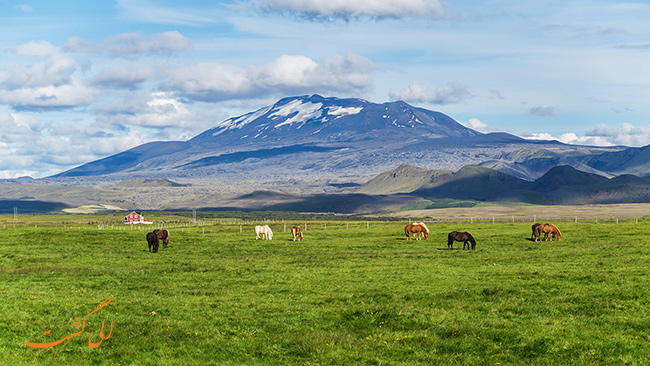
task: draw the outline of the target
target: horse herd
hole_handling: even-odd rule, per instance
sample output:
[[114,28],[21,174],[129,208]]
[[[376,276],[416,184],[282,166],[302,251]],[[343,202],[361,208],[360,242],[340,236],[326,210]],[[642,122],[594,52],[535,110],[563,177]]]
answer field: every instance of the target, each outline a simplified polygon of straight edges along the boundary
[[[541,224],[537,223],[532,225],[532,231],[531,240],[538,241],[542,240],[542,235],[547,242],[550,238],[551,242],[555,238],[559,241],[561,241],[561,234],[558,228],[551,224]],[[448,249],[453,249],[453,245],[454,241],[464,242],[463,249],[470,249],[475,250],[476,246],[476,241],[472,235],[468,232],[461,232],[453,231],[448,234]],[[425,239],[428,239],[429,233],[428,227],[422,222],[405,225],[404,231],[409,241],[411,238],[411,234],[415,234],[415,239],[420,240],[423,234]]]
[[[537,223],[532,225],[532,229],[531,240],[537,241],[542,240],[542,235],[546,241],[556,238],[559,242],[561,239],[561,233],[553,224],[541,224]],[[168,230],[164,229],[155,229],[153,232],[147,233],[146,237],[149,248],[149,252],[157,253],[159,248],[159,241],[163,240],[164,247],[168,246],[170,235]],[[476,241],[472,235],[468,232],[461,232],[453,231],[448,234],[448,249],[452,250],[454,241],[463,242],[463,250],[468,249],[475,250],[476,246]],[[424,239],[428,239],[429,235],[429,230],[424,222],[406,224],[404,230],[408,240],[411,240],[413,233],[416,240],[420,240],[424,235]],[[262,239],[272,240],[274,234],[268,225],[255,225],[256,240],[262,236]],[[300,227],[294,226],[290,229],[294,240],[303,240],[303,235]]]

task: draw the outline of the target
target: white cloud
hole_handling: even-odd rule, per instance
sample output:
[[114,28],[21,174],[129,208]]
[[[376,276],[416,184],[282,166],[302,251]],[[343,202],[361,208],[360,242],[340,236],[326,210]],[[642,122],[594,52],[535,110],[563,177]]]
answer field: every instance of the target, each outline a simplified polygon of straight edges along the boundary
[[476,131],[484,133],[496,132],[500,131],[499,129],[489,126],[478,119],[476,118],[471,118],[467,122],[463,122],[459,121],[459,123],[466,127],[470,128]]
[[63,48],[64,51],[98,54],[104,54],[113,57],[131,57],[145,55],[171,55],[189,49],[191,45],[191,40],[177,31],[169,31],[148,37],[139,33],[124,33],[112,38],[107,39],[98,45],[84,40],[77,36],[68,38]]
[[104,70],[92,78],[93,85],[104,88],[118,89],[135,90],[141,88],[144,83],[155,80],[158,75],[158,71],[156,67],[152,65],[144,63],[131,63],[127,64],[121,64]]
[[459,83],[452,82],[445,86],[439,87],[432,91],[429,87],[413,82],[408,86],[398,91],[390,91],[389,96],[391,100],[402,100],[411,103],[447,104],[457,103],[471,96],[471,94],[466,86]]
[[365,17],[376,18],[393,18],[414,17],[439,19],[445,16],[444,6],[437,0],[360,0],[356,1],[338,0],[252,0],[249,5],[254,9],[265,12],[286,14],[287,13],[314,20],[326,20],[341,19],[348,20]]
[[573,132],[564,133],[558,136],[555,136],[549,133],[536,133],[521,135],[525,138],[540,140],[555,140],[569,144],[599,146],[618,146],[616,145],[635,147],[650,145],[650,125],[646,126],[636,126],[626,123],[622,123],[615,126],[611,126],[604,124],[599,124],[586,131],[581,137]]
[[193,126],[195,122],[195,117],[186,107],[182,102],[167,93],[161,92],[147,94],[143,93],[137,94],[132,93],[124,96],[111,104],[96,108],[97,120],[101,125],[109,127],[120,125],[140,126],[154,128],[176,127],[180,128]]
[[10,105],[16,109],[35,109],[40,110],[52,108],[56,109],[90,105],[98,91],[86,86],[74,77],[77,66],[76,61],[62,54],[53,46],[46,42],[32,42],[13,48],[14,53],[24,56],[37,57],[38,61],[30,65],[0,64],[0,104]]
[[270,63],[260,66],[251,66],[246,69],[215,63],[201,63],[177,70],[172,73],[168,82],[163,83],[162,88],[169,91],[176,91],[183,97],[197,101],[213,102],[241,98],[252,98],[264,95],[279,94],[283,96],[299,93],[330,93],[357,94],[369,89],[372,84],[372,80],[369,74],[375,67],[371,61],[358,55],[351,54],[344,57],[340,56],[325,57],[318,63],[305,56],[282,55]]

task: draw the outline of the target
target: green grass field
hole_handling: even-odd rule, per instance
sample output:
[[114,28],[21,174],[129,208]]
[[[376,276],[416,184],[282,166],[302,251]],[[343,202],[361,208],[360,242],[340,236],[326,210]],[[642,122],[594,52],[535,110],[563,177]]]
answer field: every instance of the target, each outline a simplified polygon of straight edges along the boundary
[[[217,225],[171,229],[171,244],[156,254],[148,253],[144,231],[99,229],[94,217],[54,216],[31,217],[25,226],[0,225],[0,364],[13,365],[468,365],[645,365],[650,363],[650,221],[555,222],[563,234],[562,242],[530,242],[530,223],[475,223],[463,222],[427,223],[432,233],[427,241],[407,241],[402,230],[405,223],[361,222],[309,222],[304,241],[294,243],[280,222],[269,223],[275,234],[273,241],[256,240],[252,225]],[[446,235],[451,230],[470,231],[478,241],[477,250],[447,250]],[[74,318],[83,319],[111,296],[112,301],[88,317],[84,332],[57,345],[40,349],[25,346],[25,342],[47,343],[62,339],[82,330]],[[112,335],[95,348],[89,347],[89,338],[97,344],[103,320],[105,337],[113,321]],[[65,220],[78,225],[58,225]]]

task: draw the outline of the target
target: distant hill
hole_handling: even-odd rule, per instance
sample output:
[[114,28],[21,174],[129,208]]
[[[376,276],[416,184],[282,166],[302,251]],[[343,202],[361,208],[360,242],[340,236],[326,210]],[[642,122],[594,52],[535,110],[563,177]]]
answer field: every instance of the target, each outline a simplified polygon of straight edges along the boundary
[[[535,181],[523,180],[489,168],[474,166],[466,166],[456,172],[446,175],[438,175],[439,179],[427,184],[422,184],[422,178],[416,177],[414,181],[418,188],[408,193],[412,196],[416,196],[429,199],[448,199],[499,202],[525,202],[539,204],[570,204],[650,202],[650,179],[631,175],[626,175],[610,179],[594,174],[583,172],[569,166],[558,166],[551,169],[544,175]],[[382,186],[392,190],[394,186],[406,187],[408,179],[404,167],[400,167],[381,174],[367,183],[376,193],[385,193],[378,189],[377,178],[381,177]],[[433,173],[412,167],[407,171],[418,171],[421,177]],[[362,185],[359,190],[363,191],[366,185]]]
[[376,194],[385,194],[406,193],[411,192],[425,185],[451,175],[452,171],[436,170],[429,170],[406,164],[402,164],[396,169],[383,173],[372,179],[359,188],[357,192],[361,193]]

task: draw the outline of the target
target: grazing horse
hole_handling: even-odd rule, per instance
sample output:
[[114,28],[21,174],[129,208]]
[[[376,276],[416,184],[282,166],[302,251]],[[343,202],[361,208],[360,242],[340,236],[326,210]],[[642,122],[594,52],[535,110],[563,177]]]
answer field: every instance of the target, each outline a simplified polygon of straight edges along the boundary
[[163,240],[163,243],[164,247],[167,247],[169,242],[170,236],[169,231],[166,229],[156,229],[152,231],[154,232],[153,233],[157,235],[159,240]]
[[152,252],[152,247],[153,249],[153,253],[157,253],[158,252],[159,244],[159,239],[158,237],[155,233],[151,232],[146,234],[146,238],[148,243],[149,251],[150,252]]
[[542,224],[544,225],[539,225],[536,229],[536,234],[535,241],[541,240],[541,236],[543,232],[546,236],[546,237],[545,241],[549,241],[549,236],[552,242],[553,237],[556,237],[558,241],[561,241],[561,234],[558,228],[551,224]]
[[411,240],[411,233],[413,233],[417,234],[416,239],[419,240],[421,239],[421,235],[424,234],[425,239],[428,239],[429,233],[429,231],[427,227],[424,223],[412,223],[414,224],[409,224],[405,226],[404,230],[406,235],[408,239],[406,240]]
[[268,225],[258,225],[255,227],[256,235],[256,240],[259,239],[259,235],[262,234],[262,239],[265,239],[272,240],[273,235],[272,231]]
[[[532,225],[531,230],[532,228],[531,240],[535,240],[535,239],[537,236],[537,227],[538,227],[543,224],[537,223],[536,223]],[[549,236],[547,235],[549,234],[545,233],[545,239]],[[543,225],[549,225],[547,224],[549,223],[545,224]]]
[[298,237],[299,241],[303,240],[303,235],[300,228],[295,226],[293,226],[291,230],[293,237],[293,241],[296,241],[296,237],[297,239]]
[[466,232],[461,232],[453,231],[448,234],[448,249],[453,249],[453,241],[460,241],[464,242],[463,249],[464,251],[466,246],[469,250],[471,242],[471,250],[475,250],[476,245],[476,241],[470,233]]

